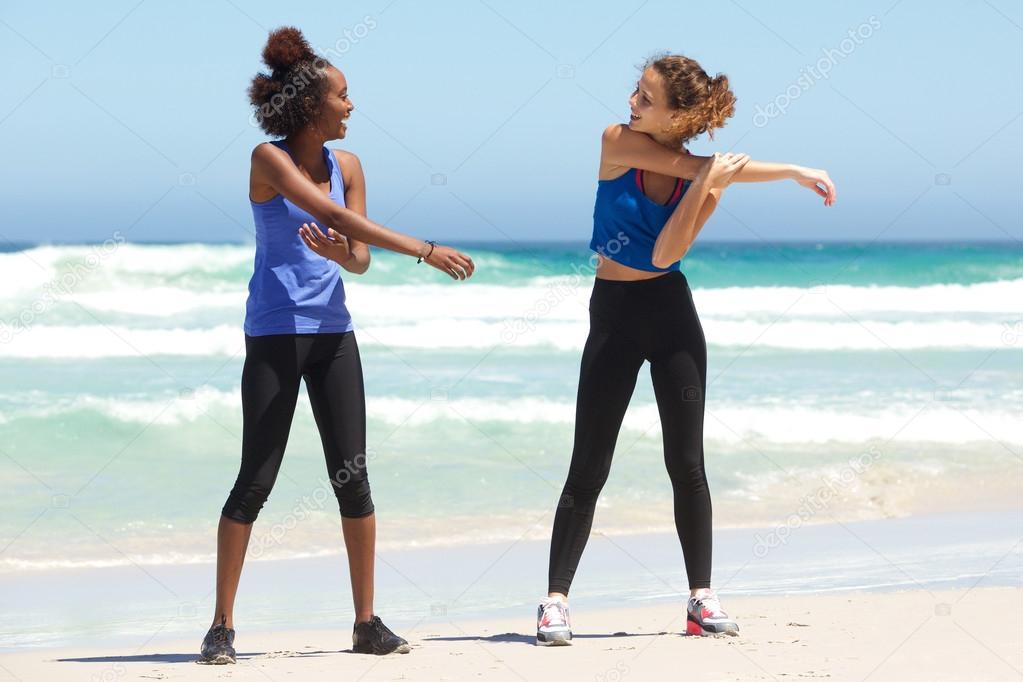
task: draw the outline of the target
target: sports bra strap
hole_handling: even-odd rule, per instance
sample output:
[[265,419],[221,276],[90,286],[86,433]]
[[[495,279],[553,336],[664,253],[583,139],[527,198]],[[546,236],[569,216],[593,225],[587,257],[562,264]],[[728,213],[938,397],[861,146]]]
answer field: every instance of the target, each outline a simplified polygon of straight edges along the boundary
[[[674,189],[668,201],[663,205],[667,206],[673,204],[678,199],[681,194],[684,183],[681,178],[676,178],[676,181]],[[645,186],[643,180],[643,170],[638,168],[634,169],[637,187],[639,188],[640,192],[649,198],[645,191]]]

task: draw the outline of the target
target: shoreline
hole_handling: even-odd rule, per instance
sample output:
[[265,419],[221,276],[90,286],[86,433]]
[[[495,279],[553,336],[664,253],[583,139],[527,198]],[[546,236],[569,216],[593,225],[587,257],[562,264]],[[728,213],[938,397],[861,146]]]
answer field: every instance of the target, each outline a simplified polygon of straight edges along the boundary
[[[513,523],[515,516],[496,516],[498,532],[476,528],[473,535],[458,537],[440,535],[441,527],[464,522],[468,517],[413,519],[391,517],[387,528],[378,529],[377,552],[407,552],[456,550],[460,548],[495,546],[519,541],[544,542],[549,540],[550,528],[533,528],[525,535]],[[715,526],[715,534],[721,533],[777,531],[783,527],[818,527],[838,524],[895,522],[935,516],[973,514],[1023,514],[1023,507],[1013,497],[989,497],[983,500],[961,500],[959,504],[949,503],[944,510],[933,504],[923,505],[907,511],[885,515],[846,515],[820,519],[804,497],[800,499],[804,506],[790,505],[790,513],[773,526],[765,526],[762,521],[739,517],[733,521]],[[143,567],[213,565],[217,561],[215,544],[203,553],[152,554],[140,551],[132,552],[121,544],[118,556],[58,561],[39,558],[12,559],[8,564],[0,563],[0,580],[21,575],[42,575],[57,572],[97,571],[135,566]],[[254,530],[246,558],[246,563],[312,560],[345,556],[344,544],[326,545],[300,551],[266,552],[265,546],[283,545],[268,530],[282,525],[267,513],[261,521],[262,533]],[[672,521],[656,523],[653,518],[670,518],[670,506],[662,505],[655,512],[647,514],[642,527],[619,520],[595,522],[592,534],[616,537],[649,536],[653,537],[674,535],[675,531]],[[408,540],[410,535],[421,531],[425,523],[430,530],[422,539]],[[216,526],[212,524],[205,538],[215,538]],[[718,515],[727,502],[717,502],[715,511]],[[287,548],[299,546],[302,542],[289,542]],[[187,542],[193,538],[183,537],[173,541]]]

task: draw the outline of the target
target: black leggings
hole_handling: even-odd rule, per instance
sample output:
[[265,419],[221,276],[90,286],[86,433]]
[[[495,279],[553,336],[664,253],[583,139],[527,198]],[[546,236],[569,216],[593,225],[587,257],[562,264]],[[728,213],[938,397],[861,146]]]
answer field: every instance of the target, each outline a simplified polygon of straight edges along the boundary
[[615,281],[596,278],[590,301],[590,331],[583,351],[577,398],[575,437],[570,469],[554,519],[549,568],[549,591],[567,594],[589,535],[598,496],[607,478],[618,434],[643,361],[648,359],[662,430],[665,463],[673,490],[675,524],[682,547],[690,589],[710,587],[712,539],[711,498],[704,469],[703,436],[706,353],[705,339],[687,281],[681,272],[674,271],[651,279],[635,281]]
[[343,517],[354,518],[366,516],[374,512],[366,469],[366,416],[363,375],[354,331],[339,333],[288,334],[245,337],[246,353],[241,384],[243,420],[242,460],[238,477],[222,510],[224,516],[243,523],[253,523],[273,488],[284,455],[301,383],[304,379],[325,455],[328,473]]

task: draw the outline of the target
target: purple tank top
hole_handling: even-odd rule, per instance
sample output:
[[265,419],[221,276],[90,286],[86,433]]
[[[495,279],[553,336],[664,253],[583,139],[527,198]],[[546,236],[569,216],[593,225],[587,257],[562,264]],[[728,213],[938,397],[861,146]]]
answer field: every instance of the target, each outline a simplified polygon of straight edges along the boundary
[[[279,194],[267,201],[257,202],[250,200],[256,231],[256,249],[253,274],[249,282],[244,329],[248,336],[303,333],[330,333],[350,331],[354,326],[345,302],[345,291],[338,264],[313,252],[301,239],[297,231],[303,223],[317,221],[312,215]],[[324,159],[330,171],[330,198],[344,207],[343,178],[334,153],[324,146]],[[282,139],[270,143],[289,151]],[[317,224],[325,233],[327,227]]]

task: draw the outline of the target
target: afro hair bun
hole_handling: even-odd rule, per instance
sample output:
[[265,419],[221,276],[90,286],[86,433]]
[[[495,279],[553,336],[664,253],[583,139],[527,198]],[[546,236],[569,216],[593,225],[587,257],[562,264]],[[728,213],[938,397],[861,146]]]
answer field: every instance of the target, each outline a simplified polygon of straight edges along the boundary
[[283,73],[289,71],[297,62],[313,60],[316,56],[312,48],[299,29],[289,26],[284,26],[271,31],[262,53],[262,61],[277,73]]

